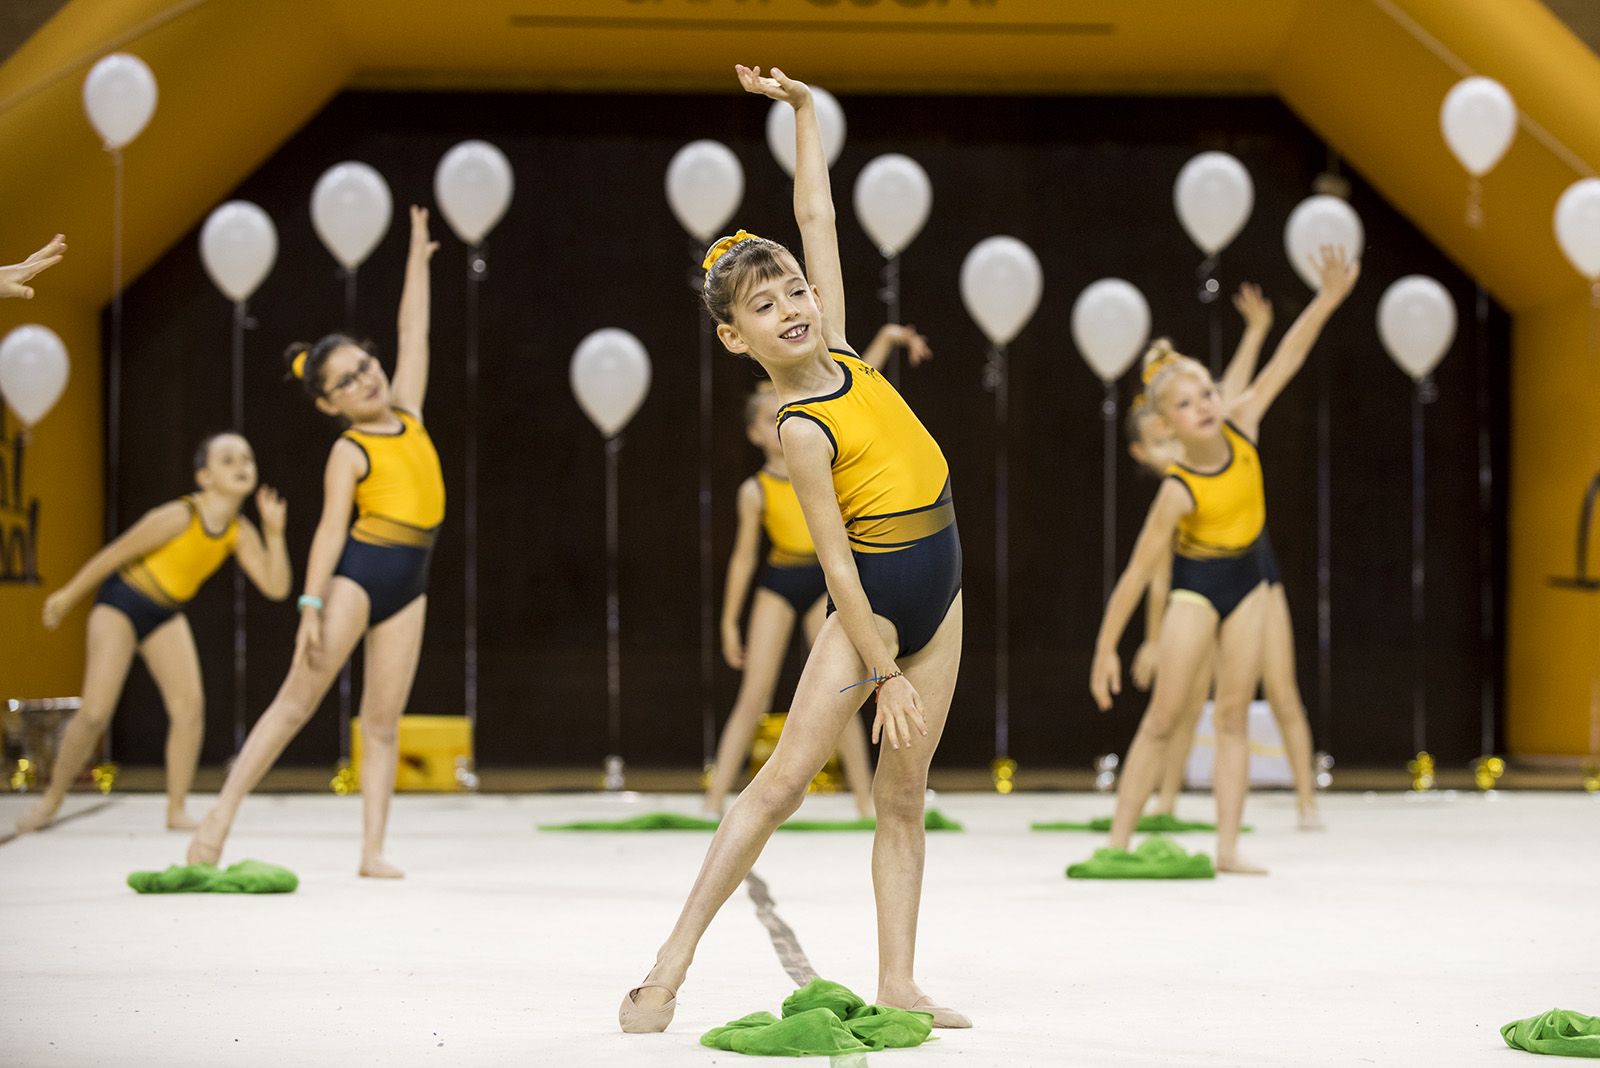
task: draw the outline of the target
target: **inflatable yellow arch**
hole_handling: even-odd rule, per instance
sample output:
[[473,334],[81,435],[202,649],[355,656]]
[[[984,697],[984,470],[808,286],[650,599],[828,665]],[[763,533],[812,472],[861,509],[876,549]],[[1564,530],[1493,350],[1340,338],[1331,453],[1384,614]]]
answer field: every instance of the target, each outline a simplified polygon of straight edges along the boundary
[[[1586,752],[1591,678],[1600,647],[1600,599],[1549,588],[1547,576],[1571,570],[1575,504],[1600,463],[1600,396],[1588,353],[1588,292],[1555,244],[1550,216],[1560,191],[1600,163],[1600,61],[1535,0],[1209,0],[1131,5],[1120,0],[526,0],[121,0],[72,0],[0,69],[0,257],[24,254],[59,229],[71,238],[70,260],[42,280],[37,301],[0,303],[0,330],[37,320],[59,331],[75,358],[69,391],[26,449],[28,495],[41,499],[50,529],[38,552],[41,573],[61,577],[96,550],[101,527],[102,427],[98,315],[110,295],[110,165],[81,113],[80,84],[89,65],[111,50],[134,50],[157,72],[161,99],[154,122],[126,151],[130,215],[124,276],[134,278],[344,87],[724,90],[733,59],[789,62],[840,92],[1275,92],[1410,219],[1478,279],[1514,315],[1507,717],[1510,748],[1523,755]],[[1438,106],[1450,85],[1466,73],[1488,74],[1508,86],[1525,117],[1512,151],[1485,181],[1488,223],[1478,232],[1464,225],[1464,176],[1438,136]],[[47,636],[37,624],[42,589],[0,582],[0,696],[74,693],[82,668],[81,630],[72,625]],[[24,502],[0,495],[0,534],[9,550],[28,537]],[[0,474],[11,475],[10,445],[0,452]]]

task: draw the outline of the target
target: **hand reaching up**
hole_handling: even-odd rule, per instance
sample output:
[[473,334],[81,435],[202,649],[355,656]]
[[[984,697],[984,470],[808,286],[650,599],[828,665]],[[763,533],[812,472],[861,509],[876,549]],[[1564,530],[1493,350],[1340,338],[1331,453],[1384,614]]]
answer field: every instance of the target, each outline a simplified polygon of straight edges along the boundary
[[0,299],[7,298],[32,299],[34,291],[27,283],[37,274],[61,261],[66,250],[66,244],[63,235],[57,234],[43,247],[18,264],[0,267]]

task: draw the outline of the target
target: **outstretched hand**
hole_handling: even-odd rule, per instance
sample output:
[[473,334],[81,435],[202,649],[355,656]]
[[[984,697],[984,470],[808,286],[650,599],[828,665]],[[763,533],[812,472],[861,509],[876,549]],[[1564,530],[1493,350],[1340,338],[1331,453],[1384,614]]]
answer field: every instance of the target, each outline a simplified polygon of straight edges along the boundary
[[66,250],[66,245],[63,235],[57,234],[43,247],[18,264],[0,267],[0,298],[32,299],[34,291],[27,283],[37,274],[61,261]]
[[913,324],[895,326],[897,332],[894,337],[896,343],[905,347],[908,363],[913,367],[919,366],[932,358],[931,347],[926,337],[918,332]]
[[425,263],[439,247],[439,242],[431,239],[429,232],[429,209],[413,204],[410,209],[411,229],[410,254],[415,256],[420,254]]
[[1342,245],[1322,245],[1318,256],[1312,256],[1311,262],[1319,280],[1319,295],[1327,297],[1336,303],[1344,300],[1351,291],[1360,274],[1360,260],[1349,260]]
[[273,488],[263,484],[257,491],[255,499],[264,534],[283,534],[285,528],[287,507],[285,499]]
[[807,84],[789,79],[780,69],[772,67],[768,76],[762,77],[760,66],[752,67],[736,65],[735,69],[740,83],[746,91],[786,103],[797,109],[810,100],[810,91]]
[[1247,282],[1242,284],[1233,299],[1233,305],[1244,320],[1247,329],[1264,331],[1270,328],[1273,320],[1273,308],[1270,300],[1264,297],[1259,285]]

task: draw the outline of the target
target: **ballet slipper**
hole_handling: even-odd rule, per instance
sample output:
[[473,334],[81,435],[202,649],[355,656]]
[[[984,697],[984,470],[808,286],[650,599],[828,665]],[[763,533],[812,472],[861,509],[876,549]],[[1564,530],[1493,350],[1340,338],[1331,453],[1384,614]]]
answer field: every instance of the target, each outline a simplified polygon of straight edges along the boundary
[[[657,1033],[666,1031],[674,1015],[676,1006],[676,990],[666,984],[646,981],[628,992],[620,1004],[618,1016],[619,1024],[624,1033]],[[661,1006],[647,1009],[639,1006],[635,1000],[635,995],[647,988],[658,988],[670,992],[671,998]]]
[[971,1021],[965,1014],[950,1008],[933,1004],[931,996],[923,995],[909,1006],[898,1006],[883,1002],[879,1002],[890,1008],[898,1008],[909,1011],[932,1015],[932,1027],[947,1029],[967,1029],[973,1026]]

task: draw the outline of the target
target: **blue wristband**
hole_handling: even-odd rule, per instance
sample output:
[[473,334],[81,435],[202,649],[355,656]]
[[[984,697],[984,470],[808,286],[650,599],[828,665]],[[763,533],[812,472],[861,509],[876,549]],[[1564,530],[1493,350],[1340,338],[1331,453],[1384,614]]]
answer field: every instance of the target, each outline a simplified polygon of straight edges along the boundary
[[324,603],[322,598],[310,595],[303,595],[298,598],[297,604],[297,608],[301,610],[311,607],[320,612],[324,607]]

